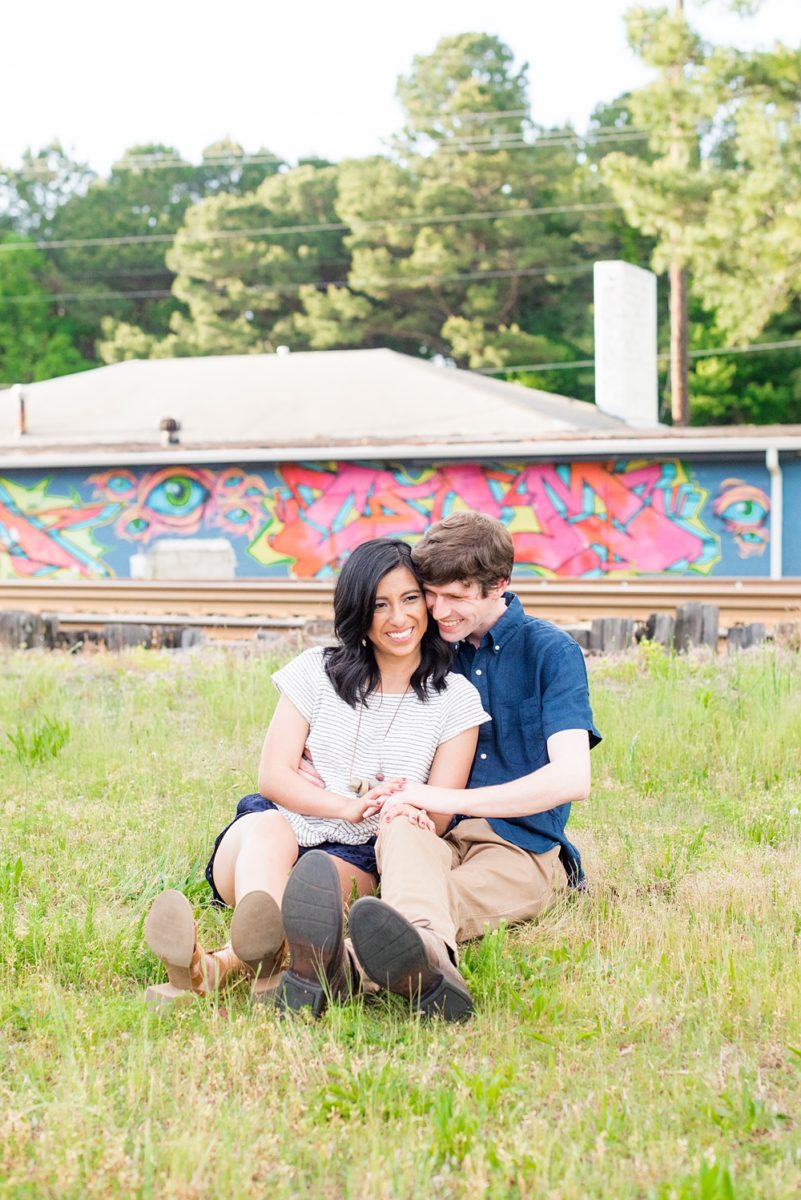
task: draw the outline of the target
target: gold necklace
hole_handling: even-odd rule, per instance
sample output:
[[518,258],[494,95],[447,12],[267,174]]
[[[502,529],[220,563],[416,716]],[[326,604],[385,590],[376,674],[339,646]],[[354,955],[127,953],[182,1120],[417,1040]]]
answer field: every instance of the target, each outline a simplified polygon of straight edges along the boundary
[[[349,775],[349,786],[356,794],[360,798],[384,780],[383,763],[383,749],[385,743],[403,702],[412,685],[408,684],[400,698],[381,741],[378,770],[375,775],[364,777],[358,777],[354,775],[354,766],[358,745],[364,704],[360,705]],[[380,698],[383,704],[383,691]]]

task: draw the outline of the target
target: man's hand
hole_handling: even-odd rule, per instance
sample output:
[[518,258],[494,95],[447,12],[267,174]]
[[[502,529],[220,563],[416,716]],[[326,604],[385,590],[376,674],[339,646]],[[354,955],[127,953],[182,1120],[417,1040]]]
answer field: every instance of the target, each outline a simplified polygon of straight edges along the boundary
[[383,810],[380,823],[382,828],[398,816],[405,816],[410,823],[435,834],[436,828],[426,811],[402,800],[397,800]]
[[437,792],[442,790],[429,785],[411,781],[406,783],[398,797],[398,801],[413,806],[418,809],[436,811],[435,806],[429,802]]
[[298,769],[298,774],[306,781],[321,789],[325,787],[324,781],[315,768],[308,746],[303,749],[303,754]]

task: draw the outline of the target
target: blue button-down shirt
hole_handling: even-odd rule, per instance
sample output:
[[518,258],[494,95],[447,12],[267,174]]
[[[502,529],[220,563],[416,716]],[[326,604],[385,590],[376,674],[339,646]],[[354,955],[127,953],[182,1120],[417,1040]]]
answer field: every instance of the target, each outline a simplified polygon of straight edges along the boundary
[[[530,773],[549,763],[546,740],[556,732],[571,729],[587,729],[591,748],[601,740],[592,718],[586,669],[581,649],[570,636],[551,623],[526,615],[517,596],[506,592],[507,610],[476,647],[465,641],[457,644],[453,669],[468,678],[479,691],[484,708],[493,719],[479,727],[478,745],[468,785],[472,788],[505,783]],[[489,822],[494,831],[506,840],[535,853],[544,853],[558,845],[569,881],[575,885],[583,879],[580,855],[564,834],[571,807],[569,803],[529,816],[508,819],[492,818]]]

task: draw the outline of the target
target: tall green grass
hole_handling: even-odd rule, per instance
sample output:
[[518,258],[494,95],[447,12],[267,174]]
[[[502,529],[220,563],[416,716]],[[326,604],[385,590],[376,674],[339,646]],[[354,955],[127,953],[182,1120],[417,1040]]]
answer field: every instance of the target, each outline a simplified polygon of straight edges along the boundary
[[196,906],[202,937],[212,945],[225,939],[228,918],[210,907],[202,872],[211,843],[243,792],[254,789],[259,746],[274,702],[271,658],[225,650],[196,655],[8,655],[0,666],[0,1197],[168,1197],[647,1197],[678,1200],[797,1196],[801,1191],[800,839],[801,663],[769,649],[722,661],[670,657],[648,645],[628,657],[590,662],[595,718],[606,738],[593,755],[594,796],[574,809],[571,827],[585,858],[592,889],[521,929],[495,932],[466,948],[463,965],[480,1012],[467,1027],[421,1024],[392,997],[334,1006],[318,1024],[248,1007],[245,980],[219,998],[159,1015],[141,1001],[145,984],[163,976],[142,942],[143,918],[152,897],[165,886],[181,887]]

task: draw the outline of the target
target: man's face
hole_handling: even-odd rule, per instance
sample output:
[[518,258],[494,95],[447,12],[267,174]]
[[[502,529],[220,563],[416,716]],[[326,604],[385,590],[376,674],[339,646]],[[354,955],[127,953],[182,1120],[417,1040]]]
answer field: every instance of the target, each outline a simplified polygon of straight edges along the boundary
[[426,603],[437,625],[441,638],[450,643],[467,640],[477,643],[506,610],[503,594],[507,580],[501,580],[486,596],[482,595],[481,586],[476,582],[455,581],[444,585],[424,585]]

